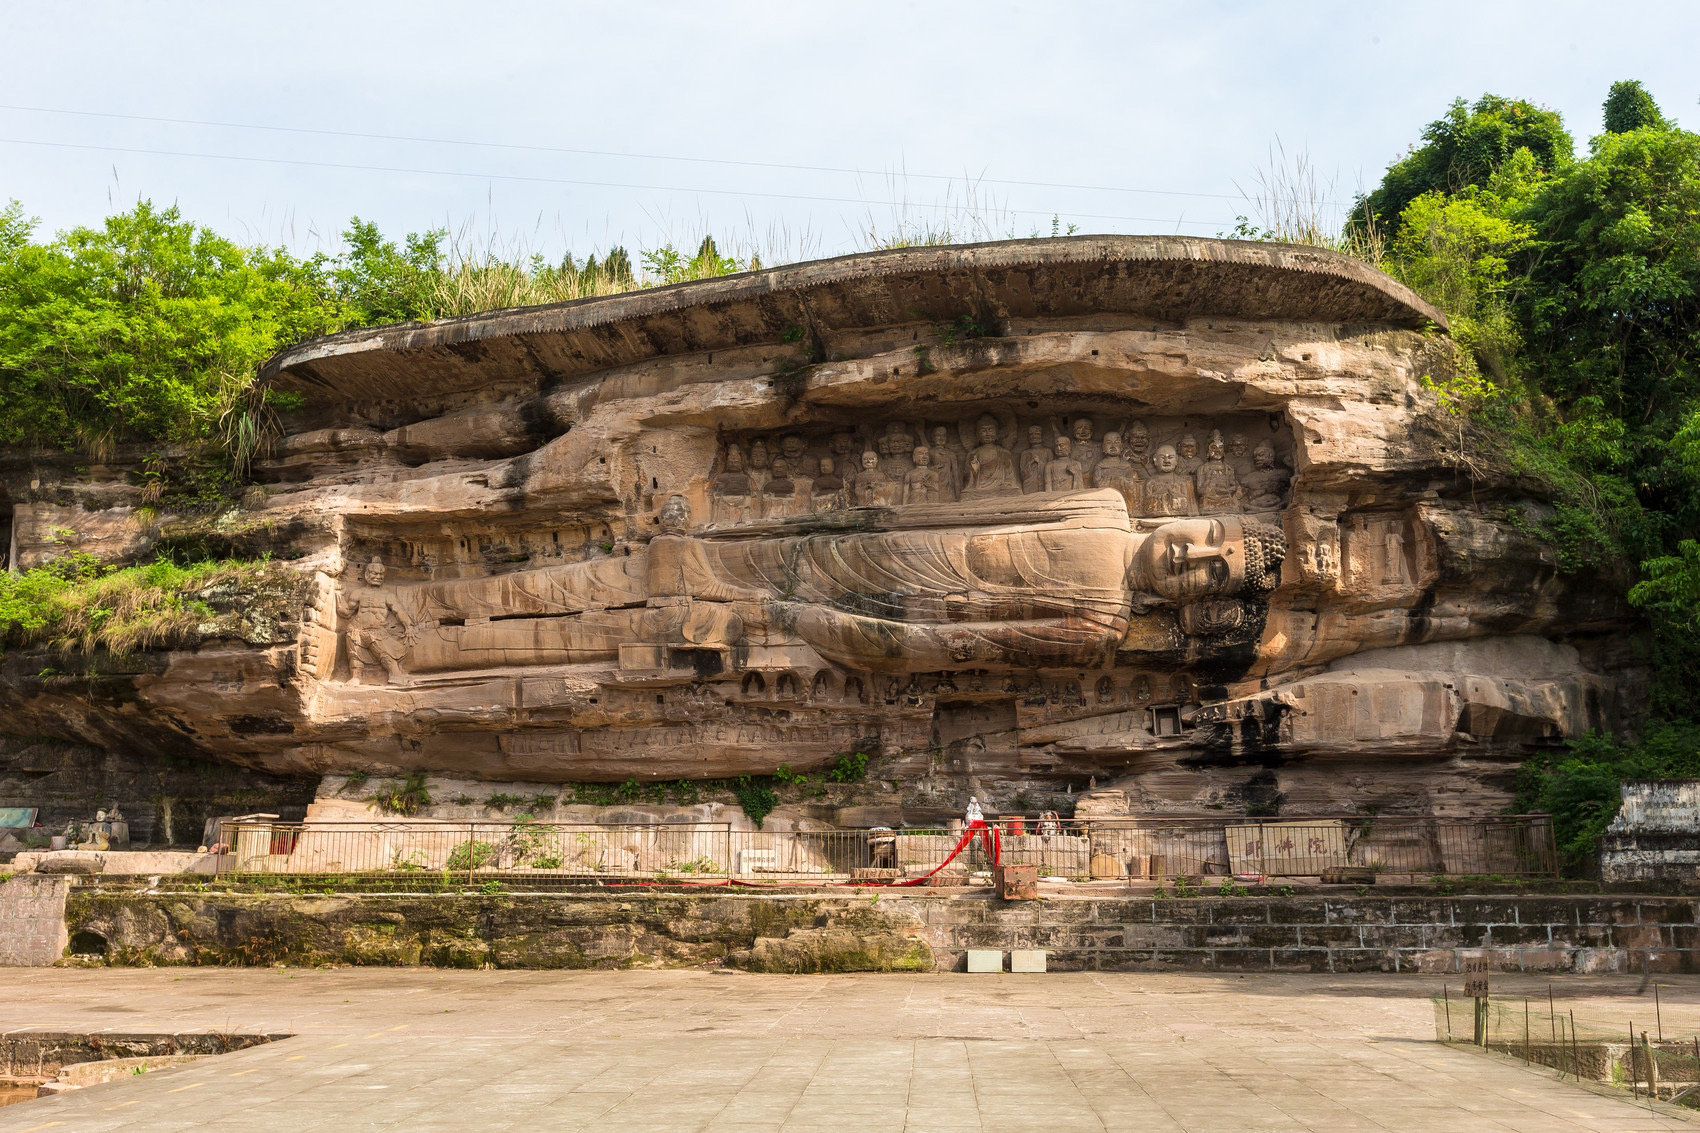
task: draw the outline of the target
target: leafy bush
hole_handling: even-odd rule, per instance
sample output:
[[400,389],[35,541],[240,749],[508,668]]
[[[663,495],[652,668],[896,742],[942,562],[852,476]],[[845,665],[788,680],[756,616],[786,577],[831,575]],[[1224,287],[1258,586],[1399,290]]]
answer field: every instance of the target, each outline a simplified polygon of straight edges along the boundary
[[478,840],[473,840],[457,846],[448,858],[447,868],[452,871],[465,871],[479,869],[492,862],[496,855],[496,847],[490,843]]
[[391,781],[380,785],[374,794],[368,797],[368,801],[384,812],[405,816],[412,816],[432,802],[426,786],[426,776],[424,772],[414,772],[404,781]]
[[827,773],[827,778],[834,782],[846,783],[862,781],[866,776],[870,756],[862,752],[852,752],[840,755]]
[[760,829],[765,818],[778,804],[778,796],[766,780],[742,776],[733,784],[732,790],[743,811]]
[[268,569],[266,564],[225,561],[179,565],[165,560],[127,568],[109,567],[85,552],[73,552],[46,566],[14,574],[0,573],[0,644],[16,647],[37,646],[88,651],[103,649],[119,654],[176,644],[215,614],[212,608],[195,595],[212,587],[251,586]]

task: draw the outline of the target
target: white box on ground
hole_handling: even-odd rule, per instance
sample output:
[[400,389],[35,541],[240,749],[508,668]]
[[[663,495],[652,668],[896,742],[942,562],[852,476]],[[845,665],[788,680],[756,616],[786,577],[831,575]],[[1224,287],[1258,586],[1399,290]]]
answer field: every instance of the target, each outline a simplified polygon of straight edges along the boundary
[[1003,969],[1003,951],[996,950],[968,949],[967,954],[967,972],[972,973],[1001,973]]
[[1010,955],[1010,972],[1015,973],[1046,973],[1046,965],[1047,951],[1042,949],[1034,950],[1013,950]]

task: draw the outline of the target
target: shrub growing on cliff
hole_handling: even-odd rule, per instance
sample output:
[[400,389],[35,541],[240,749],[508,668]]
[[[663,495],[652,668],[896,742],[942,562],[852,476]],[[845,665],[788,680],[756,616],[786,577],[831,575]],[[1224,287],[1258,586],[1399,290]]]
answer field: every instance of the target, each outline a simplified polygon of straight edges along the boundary
[[37,646],[88,651],[103,649],[119,654],[177,643],[216,613],[197,593],[216,586],[250,584],[266,565],[225,561],[180,565],[167,561],[119,569],[105,567],[91,555],[73,552],[49,565],[16,574],[0,573],[0,644],[14,647]]

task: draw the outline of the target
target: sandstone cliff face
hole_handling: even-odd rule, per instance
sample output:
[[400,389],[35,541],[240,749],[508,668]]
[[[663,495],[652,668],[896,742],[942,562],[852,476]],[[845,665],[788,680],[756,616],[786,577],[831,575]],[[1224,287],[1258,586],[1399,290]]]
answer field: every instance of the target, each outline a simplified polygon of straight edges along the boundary
[[[1547,504],[1484,457],[1460,472],[1458,429],[1422,382],[1450,357],[1438,315],[1390,280],[1327,253],[1213,241],[1083,238],[865,256],[610,299],[323,339],[274,360],[266,379],[307,399],[255,475],[244,509],[200,533],[277,547],[301,588],[294,618],[246,641],[223,636],[98,669],[100,691],[71,696],[28,678],[32,657],[8,657],[0,694],[11,731],[236,762],[278,773],[425,770],[474,778],[552,782],[703,778],[821,768],[845,752],[864,751],[910,803],[1083,789],[1082,813],[1216,810],[1493,812],[1504,805],[1516,765],[1536,748],[1611,722],[1621,711],[1625,612],[1565,579],[1533,531]],[[40,561],[69,528],[88,547],[135,555],[155,536],[122,521],[123,489],[76,484],[15,465],[7,478],[15,562]]]

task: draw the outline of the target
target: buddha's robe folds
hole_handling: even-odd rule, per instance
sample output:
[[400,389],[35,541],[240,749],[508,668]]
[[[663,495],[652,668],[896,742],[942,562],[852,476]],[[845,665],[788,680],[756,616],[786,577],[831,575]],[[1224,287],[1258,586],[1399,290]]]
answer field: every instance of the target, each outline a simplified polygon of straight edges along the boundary
[[417,671],[613,661],[627,642],[726,648],[742,640],[767,644],[799,642],[850,668],[886,671],[930,671],[964,665],[1035,667],[1094,664],[1110,654],[1126,633],[1131,603],[1126,574],[1135,542],[1124,501],[1114,489],[908,507],[879,515],[880,529],[716,541],[678,534],[657,536],[646,550],[633,555],[411,588],[410,603],[433,629],[423,633],[408,662]]
[[1107,655],[1125,635],[1131,602],[1126,575],[1132,543],[1126,507],[1119,493],[1109,490],[904,509],[886,530],[845,534],[816,534],[713,545],[721,575],[772,595],[762,614],[772,630],[775,621],[826,657],[850,667],[890,671],[928,671],[968,664],[1024,667],[1092,664]]

